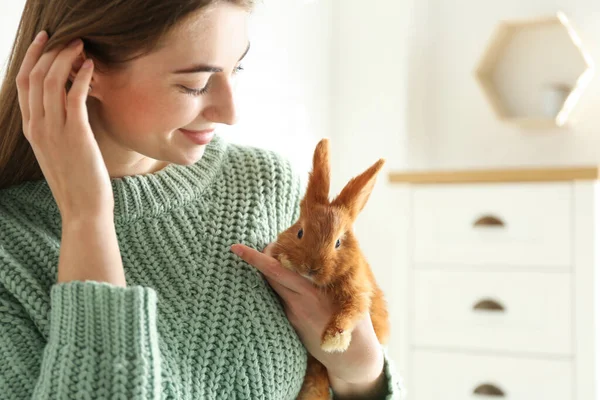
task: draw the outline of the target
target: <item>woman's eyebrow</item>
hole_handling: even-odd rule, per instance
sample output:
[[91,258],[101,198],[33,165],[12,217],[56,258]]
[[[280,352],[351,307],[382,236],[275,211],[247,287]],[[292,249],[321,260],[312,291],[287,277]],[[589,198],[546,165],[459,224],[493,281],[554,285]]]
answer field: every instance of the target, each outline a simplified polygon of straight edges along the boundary
[[[201,65],[196,65],[189,68],[182,69],[174,71],[173,74],[189,74],[194,73],[205,72],[218,73],[223,71],[223,69],[218,67],[208,65],[200,64]],[[248,45],[242,56],[240,57],[239,61],[243,60],[248,53],[250,49],[250,42]]]

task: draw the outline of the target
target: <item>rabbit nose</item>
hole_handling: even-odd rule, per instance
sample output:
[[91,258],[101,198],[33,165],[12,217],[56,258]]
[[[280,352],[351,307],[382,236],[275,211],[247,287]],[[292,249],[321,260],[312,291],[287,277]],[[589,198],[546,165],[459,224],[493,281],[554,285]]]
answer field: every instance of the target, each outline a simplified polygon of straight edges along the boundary
[[308,269],[307,267],[308,274],[309,276],[313,276],[319,272],[320,270],[320,268],[316,267],[309,267]]
[[315,270],[309,265],[307,264],[303,264],[302,266],[305,271],[307,276],[313,276],[315,274]]

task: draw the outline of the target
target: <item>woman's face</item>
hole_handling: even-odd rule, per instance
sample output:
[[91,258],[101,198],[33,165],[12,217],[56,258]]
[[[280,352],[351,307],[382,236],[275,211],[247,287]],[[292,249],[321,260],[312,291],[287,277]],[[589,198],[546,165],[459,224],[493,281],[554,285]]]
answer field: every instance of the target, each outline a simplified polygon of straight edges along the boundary
[[[203,156],[206,143],[212,138],[210,132],[220,124],[234,124],[236,117],[233,94],[233,83],[241,61],[249,48],[247,29],[248,12],[242,8],[226,2],[221,2],[188,18],[167,37],[160,49],[153,53],[133,61],[124,70],[104,73],[95,72],[88,107],[90,122],[112,178],[157,171],[170,163],[188,165],[196,162]],[[204,132],[197,135],[184,134],[182,130]]]

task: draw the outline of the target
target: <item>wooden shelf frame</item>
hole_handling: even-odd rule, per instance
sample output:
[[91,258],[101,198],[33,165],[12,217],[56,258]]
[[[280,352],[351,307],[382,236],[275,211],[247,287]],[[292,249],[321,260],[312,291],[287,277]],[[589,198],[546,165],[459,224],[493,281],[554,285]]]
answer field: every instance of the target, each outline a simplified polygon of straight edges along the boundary
[[[558,11],[555,15],[533,19],[511,20],[500,21],[474,73],[477,81],[483,91],[488,102],[499,119],[523,128],[551,128],[562,127],[566,124],[573,109],[580,99],[584,90],[588,85],[595,72],[594,63],[589,53],[583,48],[581,39],[566,16],[562,11]],[[525,29],[530,29],[558,24],[563,27],[574,45],[582,57],[585,67],[575,82],[562,107],[555,118],[534,118],[514,117],[509,114],[498,93],[493,80],[493,73],[507,46],[513,36]]]

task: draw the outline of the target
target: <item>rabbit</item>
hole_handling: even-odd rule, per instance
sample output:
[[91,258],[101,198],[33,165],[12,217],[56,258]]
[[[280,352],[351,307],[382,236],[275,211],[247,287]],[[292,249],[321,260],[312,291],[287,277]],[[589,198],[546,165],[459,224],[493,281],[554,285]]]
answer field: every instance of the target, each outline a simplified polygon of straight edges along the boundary
[[[360,175],[353,178],[333,201],[329,201],[330,180],[329,140],[325,137],[317,144],[313,157],[313,166],[305,193],[300,203],[300,216],[292,226],[278,234],[271,253],[283,266],[304,276],[321,289],[326,291],[338,307],[322,334],[321,347],[325,352],[344,352],[351,342],[351,333],[357,323],[370,313],[375,333],[380,344],[386,344],[389,336],[389,324],[387,307],[383,293],[375,281],[374,276],[353,232],[353,223],[365,206],[375,184],[377,174],[386,162],[382,158]],[[316,359],[309,354],[305,379],[298,399],[329,399],[329,381],[326,368]]]

